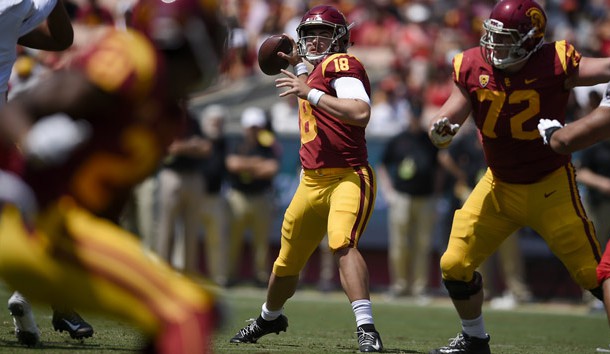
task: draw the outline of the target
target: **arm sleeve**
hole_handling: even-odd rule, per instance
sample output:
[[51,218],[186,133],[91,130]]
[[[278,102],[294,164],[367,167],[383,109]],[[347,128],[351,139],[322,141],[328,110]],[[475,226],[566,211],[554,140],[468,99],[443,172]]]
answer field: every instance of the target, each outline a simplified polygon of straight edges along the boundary
[[332,81],[331,86],[336,90],[338,98],[351,99],[358,99],[363,101],[370,105],[371,105],[370,97],[368,95],[363,84],[359,79],[352,77],[340,77]]

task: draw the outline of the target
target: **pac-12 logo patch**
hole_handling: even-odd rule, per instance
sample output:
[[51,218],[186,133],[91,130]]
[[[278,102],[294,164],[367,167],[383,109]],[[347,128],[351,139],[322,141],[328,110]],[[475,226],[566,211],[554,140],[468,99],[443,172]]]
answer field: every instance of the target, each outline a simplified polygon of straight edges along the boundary
[[489,75],[485,75],[480,75],[479,78],[479,82],[482,88],[486,87],[489,82]]

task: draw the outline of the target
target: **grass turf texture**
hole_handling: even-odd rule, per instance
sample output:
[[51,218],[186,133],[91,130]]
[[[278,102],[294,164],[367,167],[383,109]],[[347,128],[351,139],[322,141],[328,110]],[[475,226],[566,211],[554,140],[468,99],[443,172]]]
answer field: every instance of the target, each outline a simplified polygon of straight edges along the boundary
[[[214,339],[215,354],[249,353],[253,354],[274,353],[358,353],[354,317],[346,298],[342,293],[321,294],[311,290],[299,290],[286,306],[285,312],[289,320],[288,332],[279,335],[271,334],[262,338],[255,344],[232,344],[227,342],[245,324],[246,319],[258,316],[265,294],[263,290],[239,286],[223,293],[226,312],[225,322]],[[586,306],[555,303],[525,305],[512,312],[485,310],[486,327],[492,337],[491,348],[494,354],[546,353],[559,354],[595,353],[596,347],[608,348],[610,341],[608,325],[604,313],[589,314]],[[377,327],[380,332],[387,353],[427,353],[430,349],[445,345],[459,330],[459,321],[456,314],[447,298],[435,298],[428,306],[418,306],[415,301],[409,299],[387,302],[378,294],[373,294],[373,310]],[[131,327],[117,320],[91,314],[83,313],[83,317],[94,326],[95,332],[93,337],[82,341],[72,340],[66,332],[60,333],[52,330],[50,307],[35,305],[35,314],[42,333],[43,348],[30,349],[17,344],[8,310],[0,312],[0,353],[43,353],[47,354],[72,353],[136,353],[144,344],[143,338]],[[0,287],[0,300],[6,302],[11,293]]]

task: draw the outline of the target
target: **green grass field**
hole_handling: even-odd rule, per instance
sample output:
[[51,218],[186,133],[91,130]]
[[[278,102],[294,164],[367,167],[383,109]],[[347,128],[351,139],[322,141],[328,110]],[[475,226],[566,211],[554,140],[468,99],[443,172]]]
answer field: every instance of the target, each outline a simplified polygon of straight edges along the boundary
[[[321,294],[312,290],[300,290],[287,304],[285,312],[289,319],[288,331],[279,335],[274,334],[261,338],[257,344],[231,344],[227,341],[245,324],[247,319],[258,315],[264,296],[264,291],[245,287],[232,289],[223,295],[227,311],[226,322],[215,337],[214,345],[216,354],[243,353],[257,354],[270,353],[357,353],[354,316],[343,293]],[[610,342],[609,329],[604,313],[588,314],[586,307],[566,304],[530,304],[511,312],[486,310],[485,315],[487,329],[492,337],[491,347],[494,354],[544,353],[555,354],[568,354],[595,353],[597,347],[607,347]],[[373,309],[377,328],[382,335],[386,353],[426,353],[432,348],[446,344],[449,338],[455,336],[459,330],[457,315],[446,298],[438,298],[426,306],[420,306],[408,299],[390,302],[385,302],[380,294],[373,294]],[[83,315],[97,330],[93,337],[82,342],[73,340],[65,333],[54,332],[51,326],[51,310],[45,306],[35,306],[37,321],[41,329],[44,347],[40,349],[30,349],[19,346],[13,334],[12,321],[7,311],[0,311],[0,353],[88,353],[134,353],[144,345],[140,335],[130,327],[115,320],[89,314]],[[8,299],[9,293],[0,288],[1,301]]]

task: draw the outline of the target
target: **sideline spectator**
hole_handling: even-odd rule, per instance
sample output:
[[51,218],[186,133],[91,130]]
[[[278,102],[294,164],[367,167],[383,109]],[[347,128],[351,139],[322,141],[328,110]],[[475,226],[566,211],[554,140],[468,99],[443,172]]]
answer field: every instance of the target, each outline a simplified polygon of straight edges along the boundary
[[252,263],[253,279],[255,284],[262,287],[266,285],[269,277],[269,241],[275,206],[273,200],[273,180],[279,169],[279,161],[280,157],[279,146],[273,133],[268,130],[269,123],[263,109],[256,107],[249,107],[242,112],[241,123],[244,133],[242,137],[234,144],[227,156],[226,163],[228,173],[229,187],[227,198],[231,213],[229,233],[229,282],[232,283],[238,280],[243,252],[243,248],[246,232],[250,231],[251,240],[250,244],[253,256]]
[[204,138],[210,141],[212,150],[209,156],[203,160],[202,167],[203,178],[206,186],[206,195],[203,201],[202,214],[204,237],[205,260],[209,277],[219,285],[224,287],[228,285],[228,269],[229,263],[227,259],[229,238],[227,233],[229,213],[227,202],[222,188],[227,179],[226,157],[228,152],[227,140],[225,136],[224,127],[225,122],[229,117],[229,112],[224,105],[213,104],[203,110],[200,117],[200,124]]

